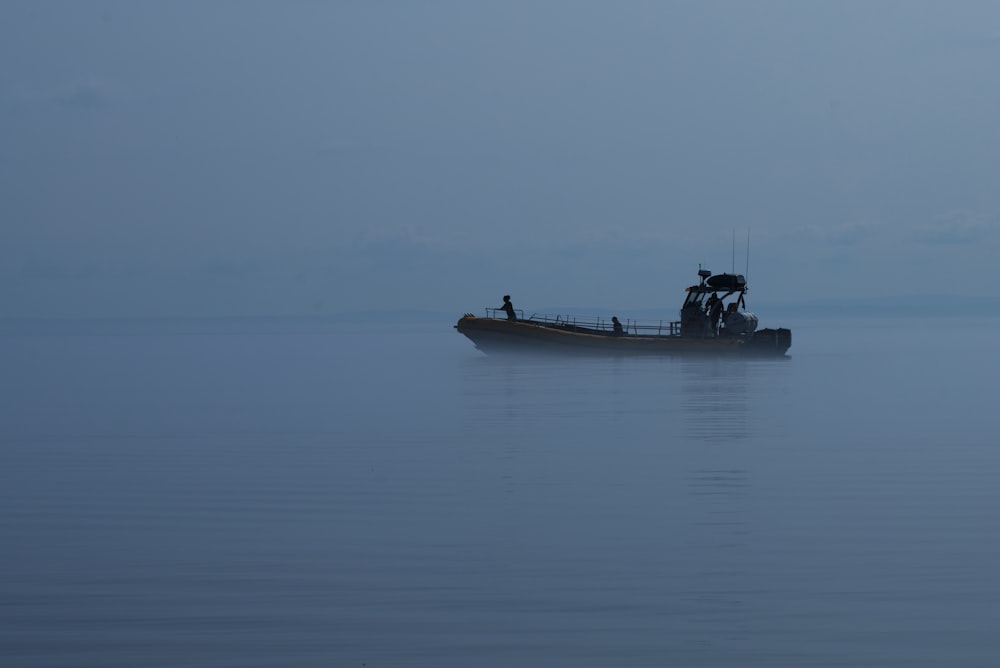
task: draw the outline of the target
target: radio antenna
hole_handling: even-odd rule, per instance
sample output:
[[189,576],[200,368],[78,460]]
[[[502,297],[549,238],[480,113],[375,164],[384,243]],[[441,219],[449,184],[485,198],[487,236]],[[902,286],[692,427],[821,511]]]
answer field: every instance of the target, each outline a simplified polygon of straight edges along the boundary
[[750,231],[748,227],[747,234],[747,243],[746,270],[745,277],[748,285],[749,283],[749,268],[750,246]]
[[732,273],[735,274],[735,225],[732,232]]

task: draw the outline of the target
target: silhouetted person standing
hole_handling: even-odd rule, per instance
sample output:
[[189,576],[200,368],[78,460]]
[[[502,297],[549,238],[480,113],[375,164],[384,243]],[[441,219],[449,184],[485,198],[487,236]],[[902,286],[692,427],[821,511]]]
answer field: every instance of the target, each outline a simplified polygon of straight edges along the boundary
[[500,308],[506,313],[508,321],[516,321],[517,319],[514,308],[510,300],[510,296],[506,294],[503,298],[503,304]]
[[624,336],[624,330],[622,325],[616,316],[612,316],[613,330],[613,336]]
[[719,326],[724,306],[722,300],[718,298],[717,294],[713,293],[712,297],[709,300],[710,305],[709,310],[709,321],[714,335],[718,335]]

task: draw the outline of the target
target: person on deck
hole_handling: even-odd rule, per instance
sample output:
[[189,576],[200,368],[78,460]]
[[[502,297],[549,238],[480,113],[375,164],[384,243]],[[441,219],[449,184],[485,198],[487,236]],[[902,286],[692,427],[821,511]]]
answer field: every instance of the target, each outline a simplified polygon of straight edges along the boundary
[[713,335],[718,335],[720,322],[724,306],[722,300],[718,298],[717,293],[713,293],[712,297],[709,300],[710,307],[709,310],[709,321]]
[[507,314],[507,320],[512,321],[516,321],[517,319],[514,308],[510,300],[510,296],[506,294],[503,298],[503,305],[499,308]]
[[616,316],[612,316],[613,332],[613,336],[624,336],[624,330],[622,325]]

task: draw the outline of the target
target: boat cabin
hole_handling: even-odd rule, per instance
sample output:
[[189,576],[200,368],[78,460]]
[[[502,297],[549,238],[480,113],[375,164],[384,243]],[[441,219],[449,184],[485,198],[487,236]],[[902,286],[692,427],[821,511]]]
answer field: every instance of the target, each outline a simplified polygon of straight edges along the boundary
[[746,279],[743,275],[727,274],[712,275],[709,270],[699,269],[700,284],[688,287],[686,297],[681,308],[681,321],[680,330],[681,336],[702,338],[706,337],[725,336],[750,333],[756,328],[757,317],[748,312],[739,310],[742,306],[745,310]]

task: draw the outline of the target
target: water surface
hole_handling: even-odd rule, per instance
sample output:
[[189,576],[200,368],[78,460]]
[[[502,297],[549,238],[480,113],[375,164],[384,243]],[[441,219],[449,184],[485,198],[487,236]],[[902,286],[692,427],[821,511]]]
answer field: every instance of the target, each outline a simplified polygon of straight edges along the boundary
[[795,339],[788,359],[486,358],[447,324],[376,327],[306,320],[6,323],[0,332],[0,531],[0,661],[15,666],[554,666],[888,666],[996,666],[1000,551],[996,382],[1000,365],[993,346],[997,321],[816,320],[792,323]]

